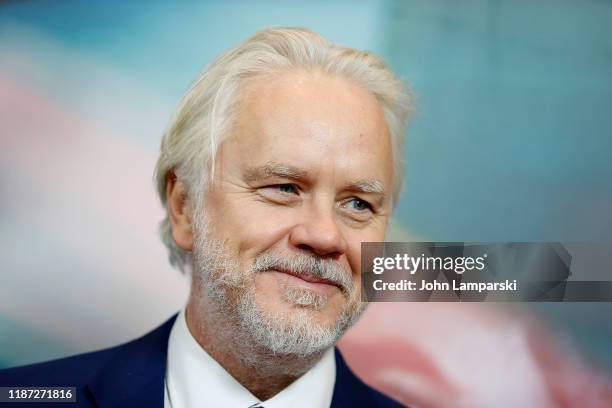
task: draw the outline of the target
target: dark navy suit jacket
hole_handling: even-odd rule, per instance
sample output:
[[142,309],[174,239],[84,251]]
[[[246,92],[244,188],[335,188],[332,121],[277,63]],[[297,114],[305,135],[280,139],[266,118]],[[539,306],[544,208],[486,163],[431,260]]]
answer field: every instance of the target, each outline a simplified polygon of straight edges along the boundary
[[[167,347],[170,331],[176,315],[154,330],[135,340],[115,347],[43,363],[3,370],[0,370],[0,386],[73,386],[77,388],[76,403],[15,403],[5,403],[6,407],[31,406],[40,408],[44,406],[63,407],[91,407],[106,408],[115,407],[136,408],[140,407],[155,408],[163,408]],[[340,353],[336,350],[336,379],[331,406],[335,408],[373,407],[380,408],[395,408],[401,405],[366,385],[353,374],[347,366]]]

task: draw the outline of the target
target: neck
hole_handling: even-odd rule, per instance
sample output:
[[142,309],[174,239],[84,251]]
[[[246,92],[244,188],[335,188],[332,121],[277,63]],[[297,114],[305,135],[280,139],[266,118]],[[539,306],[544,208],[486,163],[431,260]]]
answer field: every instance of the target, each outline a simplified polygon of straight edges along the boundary
[[307,357],[292,355],[286,355],[276,354],[254,344],[247,333],[243,333],[235,319],[228,318],[227,314],[218,316],[214,312],[214,307],[207,307],[206,302],[195,300],[199,298],[192,293],[186,309],[186,317],[188,329],[200,346],[243,386],[259,399],[264,401],[279,393],[307,371],[322,357],[323,351]]

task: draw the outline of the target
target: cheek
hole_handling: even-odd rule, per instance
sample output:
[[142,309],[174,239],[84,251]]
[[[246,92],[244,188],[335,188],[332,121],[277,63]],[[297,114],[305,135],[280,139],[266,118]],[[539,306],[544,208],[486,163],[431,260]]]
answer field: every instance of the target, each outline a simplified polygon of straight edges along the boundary
[[240,212],[228,211],[224,214],[220,228],[224,231],[223,235],[227,243],[243,258],[251,258],[273,246],[282,240],[288,233],[292,225],[293,219],[289,214],[258,203],[253,203],[259,205],[243,205]]
[[350,268],[353,273],[353,279],[359,284],[361,280],[361,242],[377,242],[384,241],[384,227],[377,228],[365,231],[365,230],[347,232],[347,250],[346,255]]
[[361,240],[356,239],[347,242],[346,258],[349,264],[350,269],[352,272],[352,276],[353,280],[357,285],[360,281],[361,275]]
[[281,296],[279,292],[279,287],[274,275],[270,273],[264,272],[256,274],[253,278],[253,283],[255,290],[255,295],[257,303],[265,309],[272,309]]

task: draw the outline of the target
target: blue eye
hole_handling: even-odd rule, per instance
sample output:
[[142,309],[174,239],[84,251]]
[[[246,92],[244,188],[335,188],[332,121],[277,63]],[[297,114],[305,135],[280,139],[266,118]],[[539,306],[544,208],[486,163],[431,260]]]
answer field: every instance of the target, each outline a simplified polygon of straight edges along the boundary
[[280,184],[276,186],[281,192],[291,194],[297,193],[297,189],[294,185],[290,184]]
[[350,201],[351,204],[352,202],[352,208],[358,211],[372,210],[372,206],[367,202],[363,200],[356,198]]

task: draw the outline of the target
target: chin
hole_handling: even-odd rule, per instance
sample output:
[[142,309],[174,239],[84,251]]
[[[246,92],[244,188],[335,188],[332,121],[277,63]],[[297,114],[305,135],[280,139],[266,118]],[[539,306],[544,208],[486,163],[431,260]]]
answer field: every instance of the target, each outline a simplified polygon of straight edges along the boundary
[[313,324],[323,328],[330,328],[335,326],[339,318],[341,313],[340,309],[329,303],[319,310],[314,307],[309,305],[299,305],[290,303],[283,299],[279,299],[279,303],[272,309],[270,311],[272,315],[287,319],[308,319]]

